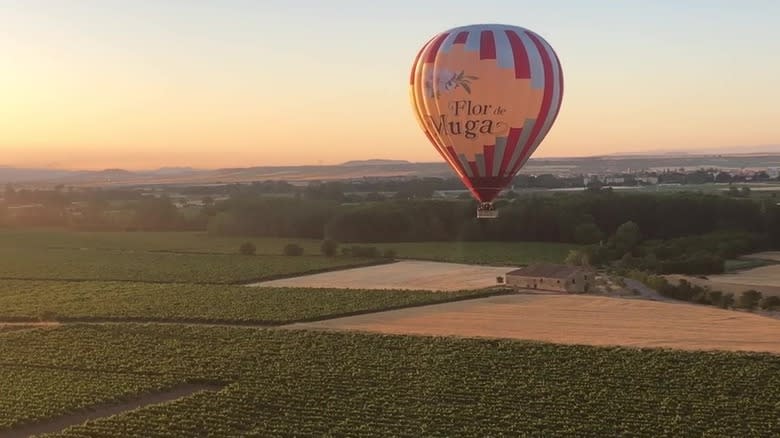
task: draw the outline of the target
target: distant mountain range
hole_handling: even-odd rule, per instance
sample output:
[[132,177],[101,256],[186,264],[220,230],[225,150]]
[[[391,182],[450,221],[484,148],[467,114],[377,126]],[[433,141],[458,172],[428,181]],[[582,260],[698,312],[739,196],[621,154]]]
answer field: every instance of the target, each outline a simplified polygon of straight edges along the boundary
[[[447,177],[454,176],[454,172],[443,162],[417,163],[401,160],[370,159],[346,162],[338,165],[262,166],[241,168],[201,169],[186,167],[166,167],[154,170],[132,171],[118,168],[94,171],[32,168],[0,167],[0,184],[11,183],[30,185],[101,186],[190,185],[219,184],[271,180],[283,180],[294,182],[372,178]],[[771,152],[771,145],[758,150],[754,148],[744,148],[754,152],[737,154],[733,153],[735,148],[730,148],[731,154],[714,152],[698,153],[651,152],[631,155],[627,154],[572,158],[538,158],[529,160],[521,172],[532,174],[552,173],[559,175],[600,174],[646,170],[713,168],[730,169],[780,167],[780,146],[776,146],[777,152]]]

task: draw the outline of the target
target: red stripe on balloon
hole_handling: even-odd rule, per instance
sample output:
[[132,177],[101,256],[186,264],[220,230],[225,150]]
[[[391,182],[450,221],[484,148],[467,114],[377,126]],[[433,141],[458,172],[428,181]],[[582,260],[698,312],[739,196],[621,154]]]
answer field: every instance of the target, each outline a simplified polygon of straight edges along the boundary
[[495,39],[492,31],[481,31],[480,50],[480,60],[489,59],[496,59],[496,54]]
[[468,161],[468,163],[472,172],[473,177],[477,177],[481,176],[476,162],[474,161]]
[[508,169],[509,162],[517,146],[517,143],[520,137],[522,132],[522,128],[510,128],[507,138],[506,144],[499,172],[499,176],[505,175]]
[[540,54],[542,62],[544,74],[544,87],[543,98],[541,108],[531,133],[526,143],[523,147],[521,155],[513,171],[516,172],[531,152],[530,149],[535,143],[549,115],[553,92],[553,77],[552,64],[549,53],[535,34],[526,31],[526,34],[532,41]]
[[465,44],[467,41],[467,37],[468,39],[469,32],[465,31],[461,31],[463,32],[458,33],[455,38],[453,44]]
[[438,36],[430,43],[429,48],[426,55],[425,62],[428,63],[434,63],[435,59],[440,47],[443,43],[445,39],[449,36],[449,33],[443,33]]
[[493,165],[495,145],[483,145],[484,156],[486,176],[491,177],[493,176]]
[[426,46],[424,45],[418,52],[414,60],[411,71],[410,78],[410,84],[413,85],[414,83],[417,66],[421,56]]
[[506,30],[505,32],[508,38],[513,54],[514,59],[515,75],[516,79],[531,79],[531,72],[529,58],[525,46],[517,33],[511,30]]
[[451,164],[459,170],[458,173],[465,176],[467,174],[462,164],[459,159],[455,150],[452,146],[447,146],[446,149],[451,159]]

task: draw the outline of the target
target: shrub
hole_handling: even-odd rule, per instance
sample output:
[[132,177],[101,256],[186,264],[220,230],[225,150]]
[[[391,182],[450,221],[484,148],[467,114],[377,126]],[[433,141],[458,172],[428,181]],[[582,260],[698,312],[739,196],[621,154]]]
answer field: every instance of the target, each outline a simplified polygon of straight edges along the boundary
[[380,255],[379,250],[375,247],[357,246],[353,245],[350,249],[350,255],[354,257],[376,258]]
[[735,302],[734,295],[733,293],[726,293],[724,294],[723,294],[719,305],[721,308],[728,309],[733,307]]
[[759,304],[762,298],[761,292],[754,290],[747,290],[742,293],[739,299],[739,306],[745,309],[752,310],[756,308]]
[[761,309],[768,310],[773,310],[780,309],[780,296],[766,296],[761,299],[760,304]]
[[336,255],[338,248],[338,243],[333,240],[328,239],[323,241],[320,248],[323,255],[331,257]]
[[245,242],[240,245],[239,250],[240,254],[245,255],[255,255],[256,253],[256,247],[254,243],[250,242]]
[[503,284],[504,282],[504,278],[502,276],[498,276],[497,275],[496,280],[498,284]]
[[385,249],[383,252],[383,257],[389,259],[395,259],[396,257],[396,251],[392,249]]
[[302,247],[299,245],[291,243],[291,244],[286,245],[284,249],[284,254],[288,256],[299,256],[303,255],[304,251]]

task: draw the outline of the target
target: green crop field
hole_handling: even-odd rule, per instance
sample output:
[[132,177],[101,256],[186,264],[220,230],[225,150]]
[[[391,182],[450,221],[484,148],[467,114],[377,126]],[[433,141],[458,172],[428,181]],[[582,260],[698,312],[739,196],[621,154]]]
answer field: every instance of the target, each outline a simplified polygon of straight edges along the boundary
[[753,259],[731,259],[725,261],[724,267],[726,272],[737,272],[747,270],[772,264],[776,264],[777,262],[769,260]]
[[[305,255],[319,255],[321,241],[302,239],[235,237],[217,237],[201,232],[78,232],[62,230],[0,230],[0,253],[3,249],[54,250],[113,250],[117,251],[228,254],[237,254],[239,246],[248,240],[256,245],[258,255],[282,255],[285,244],[295,243],[304,248]],[[410,258],[480,264],[526,264],[537,261],[562,262],[570,250],[579,246],[571,244],[536,242],[409,242],[405,243],[383,243],[357,244],[363,246],[375,246],[381,250],[394,248],[399,258]]]
[[0,430],[42,419],[55,417],[96,405],[114,403],[132,395],[160,390],[171,386],[181,378],[177,378],[148,374],[140,375],[129,373],[121,373],[23,367],[12,365],[0,365],[0,421]]
[[0,409],[0,428],[19,422],[29,411],[49,415],[85,405],[75,394],[89,394],[84,400],[102,400],[174,381],[205,381],[229,385],[217,393],[201,393],[166,404],[154,405],[66,429],[59,437],[282,436],[441,436],[555,436],[606,437],[709,436],[767,437],[780,435],[780,356],[755,354],[709,353],[567,346],[509,341],[214,327],[109,325],[111,324],[16,332],[3,335],[0,352],[4,365],[3,394],[14,394],[13,404],[25,409]]
[[504,265],[524,265],[536,262],[543,262],[562,263],[570,250],[577,249],[579,245],[558,243],[538,242],[407,242],[409,243],[377,244],[377,246],[394,249],[400,258],[422,259],[440,261],[475,264]]
[[372,260],[343,257],[305,256],[295,257],[276,255],[254,256],[205,254],[191,254],[103,250],[0,248],[0,278],[13,279],[92,280],[199,283],[237,283],[374,263]]
[[112,282],[68,282],[0,280],[0,320],[111,320],[202,322],[276,324],[340,315],[448,301],[458,298],[486,294],[478,291],[449,292],[310,289],[286,288],[260,288],[240,286],[177,284],[159,284]]
[[320,255],[320,242],[316,240],[272,238],[215,237],[203,232],[81,232],[65,230],[29,229],[19,230],[15,229],[5,230],[0,229],[0,248],[53,249],[92,249],[115,250],[156,251],[237,254],[241,244],[250,240],[256,245],[257,254],[274,255],[282,255],[284,246],[289,243],[296,243],[303,247],[306,255]]

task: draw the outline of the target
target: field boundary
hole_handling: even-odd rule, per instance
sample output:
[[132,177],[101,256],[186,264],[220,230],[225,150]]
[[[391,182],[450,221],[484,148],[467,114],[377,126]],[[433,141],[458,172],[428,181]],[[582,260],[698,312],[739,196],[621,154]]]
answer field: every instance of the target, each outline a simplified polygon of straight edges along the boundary
[[134,410],[177,400],[201,392],[218,392],[228,385],[222,385],[191,383],[184,384],[176,385],[166,390],[141,394],[133,399],[125,402],[105,404],[48,419],[44,419],[4,430],[0,430],[0,438],[24,438],[35,435],[60,432],[72,426],[80,425],[88,421],[98,420]]
[[147,280],[100,278],[101,279],[89,278],[62,278],[40,277],[24,277],[0,276],[0,281],[4,280],[11,281],[36,281],[59,282],[73,283],[88,282],[113,282],[147,284],[186,284],[201,285],[224,286],[245,286],[260,282],[270,281],[309,275],[366,267],[395,263],[398,260],[390,259],[383,260],[371,260],[348,265],[339,266],[315,269],[285,274],[276,274],[263,277],[223,282],[186,281]]
[[516,294],[518,292],[508,288],[496,288],[468,294],[446,297],[441,299],[424,302],[401,304],[375,309],[358,310],[284,321],[264,320],[253,320],[247,321],[224,319],[192,318],[157,318],[135,317],[57,317],[51,320],[42,320],[35,316],[0,317],[0,325],[7,324],[50,326],[73,324],[140,324],[211,326],[246,328],[272,328],[301,323],[324,321],[352,316],[356,316],[410,308],[423,307],[495,296]]

